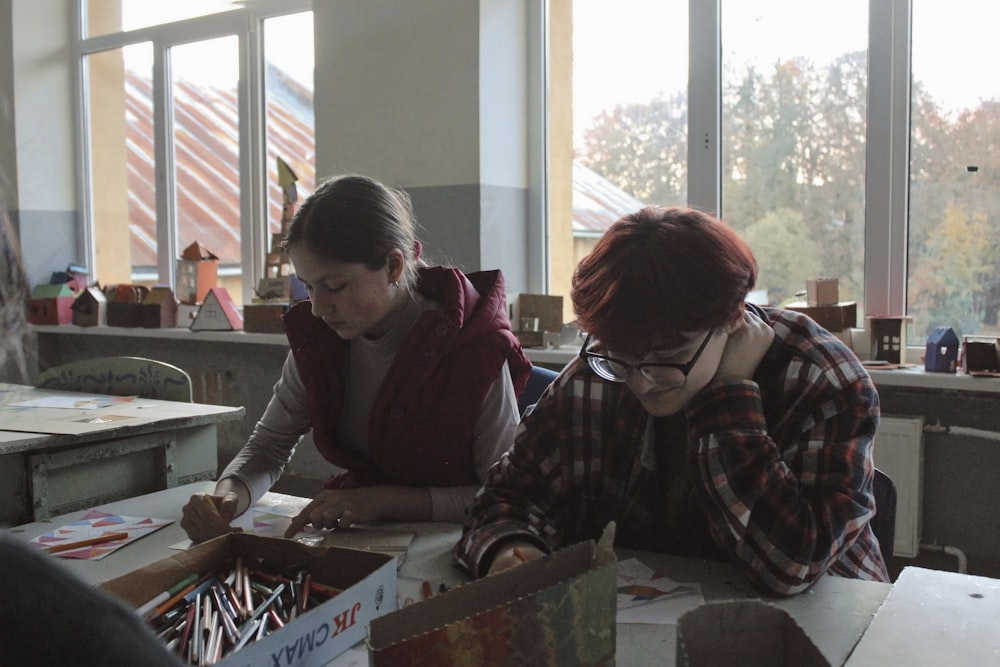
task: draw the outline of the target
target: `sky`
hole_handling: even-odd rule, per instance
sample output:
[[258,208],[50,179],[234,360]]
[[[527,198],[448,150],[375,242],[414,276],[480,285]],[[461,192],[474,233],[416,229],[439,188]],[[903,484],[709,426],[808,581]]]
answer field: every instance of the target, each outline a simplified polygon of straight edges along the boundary
[[[645,103],[659,94],[683,90],[687,81],[687,0],[574,0],[574,68],[586,74],[574,80],[574,104],[579,132],[602,109],[629,102]],[[998,59],[993,34],[1000,23],[1000,3],[995,0],[913,0],[914,49],[913,58],[915,77],[923,82],[939,104],[952,110],[975,106],[982,98],[1000,99],[1000,81],[993,72]],[[868,0],[723,0],[723,50],[726,60],[743,60],[752,52],[761,65],[803,54],[821,65],[848,51],[866,49]],[[268,40],[295,46],[287,49],[268,48],[268,57],[306,85],[312,85],[311,62],[300,56],[312,43],[312,32],[302,29],[301,19],[288,18],[268,21]],[[123,0],[125,27],[203,14],[240,5],[231,0]],[[190,66],[181,59],[178,71],[214,76],[203,55],[191,53]],[[234,77],[229,66],[219,80],[230,83]]]
[[[311,17],[307,14],[291,14],[265,20],[264,42],[267,58],[309,89],[313,86],[313,58],[303,58],[302,53],[313,53],[313,36]],[[185,78],[201,85],[231,86],[236,80],[237,56],[235,38],[219,38],[218,54],[213,58],[213,44],[194,43],[175,49],[172,55],[174,70],[183,74]],[[239,7],[242,3],[232,0],[123,0],[122,20],[125,30],[203,15]],[[130,54],[129,66],[137,69],[151,67],[152,52],[148,49],[135,49]]]
[[[574,107],[577,120],[586,123],[603,109],[627,102],[647,102],[658,94],[683,90],[687,81],[687,0],[617,0],[612,6],[604,0],[574,0],[574,67],[585,74],[574,79]],[[981,98],[1000,99],[1000,81],[994,71],[998,60],[994,34],[1000,22],[1000,3],[995,0],[913,0],[913,63],[915,78],[922,81],[939,104],[953,110],[977,105]],[[826,3],[798,0],[723,0],[723,58],[745,60],[751,52],[762,66],[801,54],[821,66],[845,52],[867,48],[868,0],[833,0]]]

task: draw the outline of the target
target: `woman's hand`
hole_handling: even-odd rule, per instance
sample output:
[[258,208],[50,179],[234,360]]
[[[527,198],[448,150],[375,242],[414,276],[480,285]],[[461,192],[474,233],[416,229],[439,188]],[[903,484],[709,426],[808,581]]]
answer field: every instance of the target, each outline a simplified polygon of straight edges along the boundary
[[[331,489],[322,491],[295,517],[286,532],[284,537],[292,537],[305,528],[309,523],[318,529],[333,529],[339,527],[348,527],[353,523],[361,523],[396,517],[390,516],[392,508],[403,492],[396,487],[377,486],[349,489]],[[420,489],[426,496],[426,490]]]
[[744,311],[743,320],[729,335],[713,382],[732,382],[752,378],[771,345],[775,335],[772,327],[751,311]]
[[546,553],[532,543],[513,540],[502,544],[494,557],[487,574],[492,575],[529,561],[543,557]]
[[239,501],[237,493],[233,492],[225,492],[218,495],[206,494],[201,493],[192,495],[188,502],[182,509],[182,516],[180,524],[194,544],[231,532],[242,532],[242,529],[230,525],[237,513]]

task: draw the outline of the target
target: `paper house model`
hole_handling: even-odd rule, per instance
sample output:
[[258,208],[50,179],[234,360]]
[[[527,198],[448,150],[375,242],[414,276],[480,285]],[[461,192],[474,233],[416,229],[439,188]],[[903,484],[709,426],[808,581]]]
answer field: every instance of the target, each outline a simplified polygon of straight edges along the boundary
[[201,303],[209,291],[217,285],[218,275],[218,258],[198,242],[194,242],[183,251],[182,256],[178,261],[176,283],[176,297],[181,303],[194,304]]
[[39,325],[72,324],[72,306],[75,296],[73,290],[65,283],[39,285],[33,288],[30,295],[28,313],[28,323]]
[[107,322],[107,300],[102,290],[96,286],[86,287],[86,288],[78,294],[71,307],[72,311],[72,324],[79,326],[105,326]]
[[141,326],[145,328],[173,328],[177,326],[178,316],[178,305],[172,290],[168,287],[162,286],[156,286],[151,289],[144,299],[141,305]]
[[190,327],[192,331],[204,330],[223,331],[243,329],[243,321],[227,290],[222,287],[214,287],[207,293]]
[[929,372],[956,373],[959,345],[959,339],[953,329],[949,327],[937,327],[927,339],[925,354],[925,370]]
[[74,293],[78,294],[87,287],[89,274],[88,269],[84,266],[76,264],[69,264],[65,271],[53,272],[50,279],[50,283],[55,284],[62,283],[66,283]]
[[142,285],[128,284],[109,285],[105,289],[105,295],[107,299],[107,326],[133,328],[142,326],[142,314],[141,305],[149,291],[148,287]]
[[868,321],[868,327],[871,331],[870,338],[872,349],[871,359],[896,364],[905,363],[906,355],[906,325],[912,318],[908,316],[869,316]]
[[995,377],[1000,377],[1000,337],[992,338],[981,336],[965,336],[963,340],[960,365],[963,371],[969,375]]

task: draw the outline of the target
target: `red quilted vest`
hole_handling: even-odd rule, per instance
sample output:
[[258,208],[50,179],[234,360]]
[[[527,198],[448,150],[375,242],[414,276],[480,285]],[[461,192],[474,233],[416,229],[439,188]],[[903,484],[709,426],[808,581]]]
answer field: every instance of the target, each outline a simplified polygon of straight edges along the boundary
[[374,400],[369,425],[369,457],[363,457],[338,443],[337,428],[343,403],[344,384],[340,375],[349,346],[312,313],[309,301],[296,305],[285,316],[287,336],[308,396],[314,443],[325,459],[349,472],[335,482],[337,486],[357,486],[382,483],[422,486],[451,486],[478,483],[473,460],[473,431],[484,397],[506,361],[509,365],[516,393],[521,394],[531,367],[509,325],[503,277],[499,270],[464,274],[456,269],[434,267],[420,269],[419,292],[442,307],[425,311],[403,342]]

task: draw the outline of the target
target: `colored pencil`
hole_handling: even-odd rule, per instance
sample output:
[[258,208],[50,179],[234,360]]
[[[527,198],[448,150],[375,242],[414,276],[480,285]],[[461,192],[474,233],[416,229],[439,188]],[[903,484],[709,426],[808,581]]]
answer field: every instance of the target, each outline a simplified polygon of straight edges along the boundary
[[56,553],[83,547],[95,545],[129,538],[128,532],[106,532],[101,535],[93,538],[55,544],[45,547],[45,550],[50,553]]
[[157,607],[188,585],[198,580],[198,576],[196,573],[190,575],[159,594],[138,608],[136,613],[145,618],[153,616],[153,612]]

